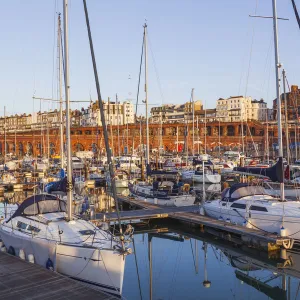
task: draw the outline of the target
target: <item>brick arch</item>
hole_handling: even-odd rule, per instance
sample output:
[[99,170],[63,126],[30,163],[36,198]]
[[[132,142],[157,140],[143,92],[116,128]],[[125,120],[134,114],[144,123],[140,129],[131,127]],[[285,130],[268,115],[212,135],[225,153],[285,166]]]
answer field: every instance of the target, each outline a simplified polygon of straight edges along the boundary
[[15,148],[15,146],[14,142],[7,142],[7,153],[13,153]]
[[22,142],[18,142],[17,145],[17,151],[16,151],[18,155],[19,156],[23,156],[24,154],[24,147]]
[[[91,152],[92,150],[94,153],[98,153],[99,152],[99,148],[97,144],[96,143],[92,143],[89,148]],[[116,149],[115,150],[116,152]]]
[[37,141],[33,144],[34,148],[33,147],[34,154],[41,155],[42,155],[43,151],[43,143],[40,142],[42,141]]
[[25,152],[29,155],[34,155],[35,151],[34,153],[34,146],[31,142],[27,141],[25,148]]
[[82,144],[84,143],[76,142],[75,142],[72,147],[72,150],[75,152],[80,151],[84,151],[85,149],[84,145]]
[[49,149],[50,147],[49,152],[50,156],[54,155],[56,152],[56,148],[55,143],[51,142],[49,144]]

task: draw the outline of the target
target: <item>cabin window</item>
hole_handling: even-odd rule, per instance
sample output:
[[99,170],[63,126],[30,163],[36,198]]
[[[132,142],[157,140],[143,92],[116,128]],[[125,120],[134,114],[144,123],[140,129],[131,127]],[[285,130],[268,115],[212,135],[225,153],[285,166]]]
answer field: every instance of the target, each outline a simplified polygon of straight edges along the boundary
[[252,205],[250,208],[250,210],[258,211],[262,211],[267,212],[268,211],[265,207],[257,206]]
[[246,204],[234,203],[231,205],[231,208],[245,209],[246,208]]
[[27,230],[32,232],[36,233],[40,232],[40,229],[36,227],[29,225]]
[[25,230],[26,229],[28,225],[22,222],[18,221],[17,226],[19,229]]

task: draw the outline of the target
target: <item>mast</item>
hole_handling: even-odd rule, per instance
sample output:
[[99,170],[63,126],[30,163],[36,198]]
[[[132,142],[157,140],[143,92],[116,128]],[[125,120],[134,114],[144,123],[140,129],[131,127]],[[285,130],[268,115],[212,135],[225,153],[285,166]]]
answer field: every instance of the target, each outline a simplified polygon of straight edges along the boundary
[[58,18],[58,41],[59,61],[59,89],[60,117],[60,151],[61,165],[61,169],[64,169],[64,149],[63,132],[64,128],[63,127],[63,110],[62,91],[62,69],[63,71],[62,64],[62,47],[61,43],[62,41],[62,37],[61,32],[62,34],[61,27],[61,17],[59,13]]
[[42,103],[40,98],[40,127],[41,125],[40,131],[41,129],[40,133],[40,137],[41,141],[40,142],[40,154],[42,158],[43,155],[43,124],[42,120],[43,122],[42,117]]
[[146,165],[150,164],[149,149],[150,145],[149,144],[149,127],[148,108],[148,64],[147,37],[147,25],[145,22],[144,27],[144,42],[145,60],[145,95],[146,113],[146,145],[147,143],[146,152]]
[[295,162],[297,159],[297,124],[295,124]]
[[219,121],[218,119],[219,123],[219,128],[218,132],[219,138],[218,136],[219,140],[218,142],[219,146],[218,144],[219,156],[219,161],[221,161],[221,155],[220,150],[221,152],[220,147],[221,144],[220,139],[221,134],[220,130],[221,126],[220,128],[220,115],[219,117]]
[[[282,131],[281,110],[281,102],[280,98],[279,81],[279,69],[281,66],[280,62],[279,64],[278,43],[278,37],[277,30],[278,32],[277,21],[277,15],[276,0],[272,0],[273,10],[273,21],[274,39],[275,59],[275,63],[276,85],[276,89],[277,105],[277,109],[278,131],[278,143],[279,151],[278,149],[279,162],[281,165],[283,171],[283,154],[282,135]],[[284,192],[283,173],[282,176],[280,184],[280,197],[283,202],[284,199]]]
[[49,164],[50,152],[50,147],[49,132],[49,118],[48,120],[49,111],[47,114],[47,156],[48,162]]
[[179,141],[179,129],[177,124],[176,129],[176,146],[177,144],[176,148],[177,152],[176,150],[177,154],[178,157],[179,149],[179,143],[178,145]]
[[[99,107],[100,111],[101,118],[103,131],[108,163],[112,189],[113,197],[115,200],[115,204],[118,218],[119,228],[121,236],[123,236],[123,232],[121,224],[119,209],[118,201],[115,182],[114,177],[115,179],[114,173],[111,152],[109,146],[108,134],[107,129],[102,100],[98,75],[95,57],[92,39],[90,26],[87,8],[86,1],[87,0],[83,0],[84,7],[87,27],[91,54],[94,72],[95,82],[97,91]],[[122,247],[125,251],[125,247],[123,242],[122,241]]]
[[198,151],[198,155],[200,155],[200,136],[199,127],[199,123],[198,116],[197,116],[196,120],[197,124],[196,122],[197,130],[197,137]]
[[162,155],[160,155],[162,148],[164,152],[163,139],[162,137],[163,133],[163,111],[162,113],[163,108],[162,107],[160,114],[160,128],[159,143],[159,147],[158,151],[159,157]]
[[7,148],[6,135],[6,108],[4,105],[4,167],[6,163],[6,152]]
[[285,128],[286,146],[287,160],[288,166],[290,163],[290,157],[289,144],[289,140],[288,123],[288,117],[287,104],[286,87],[286,77],[284,68],[282,72],[283,80],[283,86],[284,94],[285,112]]
[[188,127],[188,120],[186,117],[185,126],[185,146],[186,150],[185,148],[186,152],[186,168],[188,164],[188,136],[189,132]]
[[17,130],[15,130],[15,134],[14,139],[15,137],[14,145],[15,143],[14,153],[16,157],[17,155],[17,141],[16,134]]
[[112,119],[110,115],[110,109],[111,111],[110,103],[110,99],[108,96],[108,123],[110,126],[111,143],[111,145],[112,156],[114,156],[114,143],[113,138],[112,123]]
[[267,127],[266,142],[267,150],[266,148],[267,152],[266,154],[267,156],[267,164],[269,164],[269,141],[268,126],[268,110],[266,110],[266,117]]
[[244,113],[243,108],[245,108],[244,106],[244,102],[241,103],[242,108],[241,113],[241,130],[242,146],[242,152],[244,155],[244,132],[243,121]]
[[192,155],[194,158],[194,145],[195,141],[194,136],[194,130],[195,130],[194,126],[195,118],[194,120],[195,115],[194,108],[194,88],[192,88],[192,121],[193,125],[192,127],[193,131],[192,138]]
[[128,121],[127,112],[126,115],[126,138],[127,152],[128,156],[130,152],[129,149],[130,151],[129,146],[129,132]]
[[143,152],[144,152],[144,144],[142,147],[142,121],[140,118],[140,129],[139,133],[140,143],[140,151]]
[[120,146],[120,139],[119,124],[119,109],[118,96],[116,93],[116,97],[117,113],[117,133],[118,149],[118,154],[119,158],[121,156],[120,151],[121,147]]
[[207,129],[207,127],[206,120],[207,122],[206,117],[206,106],[205,109],[205,119],[204,117],[205,125],[204,136],[205,134],[204,138],[205,136],[205,155],[207,153],[206,144],[206,135],[207,131],[206,133]]
[[64,56],[65,70],[64,74],[65,82],[65,89],[66,111],[66,142],[67,150],[66,148],[67,160],[67,207],[68,221],[72,220],[72,188],[73,190],[72,181],[72,175],[71,146],[70,123],[70,103],[69,94],[70,90],[69,81],[69,60],[68,37],[68,0],[64,0],[64,9],[63,13],[64,21],[64,40],[65,58]]

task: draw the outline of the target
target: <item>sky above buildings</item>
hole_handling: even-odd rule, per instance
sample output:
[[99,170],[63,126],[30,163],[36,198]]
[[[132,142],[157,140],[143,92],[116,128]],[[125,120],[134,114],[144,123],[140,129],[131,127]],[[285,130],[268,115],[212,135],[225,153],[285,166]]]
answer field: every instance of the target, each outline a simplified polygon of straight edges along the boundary
[[[272,16],[272,0],[216,0],[212,1],[200,0],[87,0],[102,95],[103,99],[114,98],[117,92],[120,100],[132,99],[134,104],[136,99],[143,30],[143,24],[147,19],[149,38],[149,107],[169,103],[175,104],[189,101],[192,87],[195,89],[195,99],[201,99],[208,109],[215,107],[217,99],[237,95],[247,95],[257,99],[264,98],[270,107],[275,95],[274,62],[272,19],[249,18],[250,14]],[[0,77],[1,87],[0,116],[5,104],[8,114],[38,111],[40,103],[31,99],[33,95],[48,98],[57,98],[57,12],[62,12],[62,0],[0,0],[0,36],[1,40],[0,57]],[[78,0],[69,0],[70,4],[69,19],[70,87],[71,100],[82,100],[97,99],[82,1]],[[294,14],[290,0],[277,0],[278,16],[289,18],[289,21],[279,21],[279,48],[280,60],[286,70],[289,84],[300,84],[299,72],[300,66],[300,32]],[[42,110],[55,109],[57,104],[43,101]],[[79,109],[88,103],[72,103],[72,109]],[[144,99],[143,86],[141,86],[140,100]],[[144,106],[139,105],[139,113],[144,112]],[[300,0],[295,1],[300,11]]]

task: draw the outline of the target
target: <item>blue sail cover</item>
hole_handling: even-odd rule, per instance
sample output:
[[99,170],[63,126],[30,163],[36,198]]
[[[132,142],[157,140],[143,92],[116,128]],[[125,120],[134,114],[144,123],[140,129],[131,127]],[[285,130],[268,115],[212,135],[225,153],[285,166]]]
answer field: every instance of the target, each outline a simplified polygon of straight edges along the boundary
[[39,195],[35,195],[31,196],[23,201],[18,208],[11,217],[5,222],[9,222],[12,218],[23,215],[27,216],[31,216],[44,213],[61,212],[65,212],[66,210],[66,205],[65,201],[61,200],[60,199],[53,195],[45,194],[37,194]]
[[278,162],[273,166],[269,168],[265,168],[245,167],[236,167],[232,170],[235,171],[247,173],[265,176],[270,178],[270,180],[274,182],[278,182],[282,183],[284,178],[283,169],[283,159],[281,158],[279,158]]
[[[67,177],[65,177],[60,180],[55,182],[48,183],[45,187],[45,192],[49,193],[50,195],[53,192],[62,192],[67,193]],[[72,181],[72,182],[74,186],[74,177]]]
[[[202,161],[201,159],[193,158],[193,166],[199,165],[201,164],[202,166]],[[210,160],[208,160],[204,162],[204,165],[207,166],[213,166],[213,162]]]

